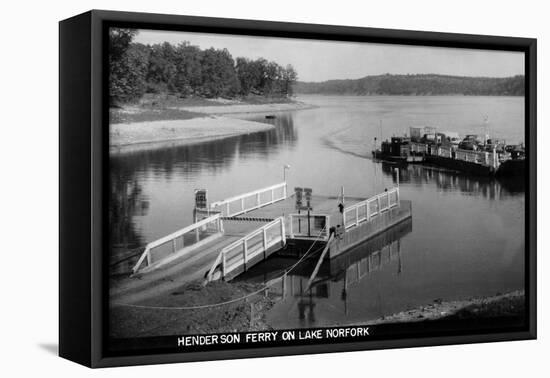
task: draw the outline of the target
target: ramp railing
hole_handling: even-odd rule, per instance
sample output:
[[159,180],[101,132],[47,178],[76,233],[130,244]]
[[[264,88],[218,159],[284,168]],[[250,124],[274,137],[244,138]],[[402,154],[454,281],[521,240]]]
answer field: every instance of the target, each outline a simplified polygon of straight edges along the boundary
[[363,222],[368,221],[373,217],[394,207],[399,206],[399,189],[397,186],[382,193],[378,194],[363,201],[344,208],[343,213],[343,223],[346,229],[356,226]]
[[223,225],[220,213],[216,213],[195,223],[185,227],[173,233],[148,243],[138,261],[132,270],[134,274],[138,272],[147,271],[171,261],[203,245],[209,241],[222,235],[223,233]]
[[243,194],[219,201],[212,203],[210,209],[221,213],[223,217],[233,217],[264,206],[286,199],[287,196],[286,181],[278,184],[268,187]]
[[267,257],[268,249],[278,244],[284,246],[286,243],[284,218],[280,217],[273,221],[264,225],[222,249],[207,275],[207,281],[219,278],[215,276],[218,270],[222,280],[236,269],[242,268],[245,272],[250,261],[255,258],[262,255],[262,259]]

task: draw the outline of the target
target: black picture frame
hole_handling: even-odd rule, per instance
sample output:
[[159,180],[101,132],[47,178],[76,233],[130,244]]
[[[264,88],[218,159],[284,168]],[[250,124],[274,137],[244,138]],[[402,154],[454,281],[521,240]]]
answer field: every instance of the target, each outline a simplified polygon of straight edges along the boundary
[[[99,367],[255,357],[456,344],[532,339],[536,338],[536,90],[536,70],[537,54],[536,39],[351,27],[153,14],[93,10],[60,22],[59,61],[60,192],[59,267],[59,356],[90,367]],[[108,228],[106,213],[108,154],[108,133],[104,131],[108,120],[108,96],[104,95],[108,84],[107,65],[107,29],[110,26],[243,35],[433,46],[515,51],[525,52],[525,138],[527,146],[526,203],[525,278],[527,327],[518,330],[473,334],[452,334],[444,336],[402,337],[366,341],[348,341],[339,343],[291,346],[271,346],[256,348],[177,353],[164,353],[110,356],[105,353],[105,294],[108,286],[103,262]]]

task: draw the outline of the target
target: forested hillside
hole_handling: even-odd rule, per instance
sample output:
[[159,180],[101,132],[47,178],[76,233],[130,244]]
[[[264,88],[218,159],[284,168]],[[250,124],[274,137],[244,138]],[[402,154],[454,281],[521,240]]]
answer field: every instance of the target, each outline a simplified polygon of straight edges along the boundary
[[176,94],[184,97],[193,95],[209,98],[220,97],[233,98],[238,96],[257,95],[269,97],[288,97],[292,95],[293,84],[297,79],[297,73],[290,64],[285,67],[262,58],[254,60],[240,57],[234,59],[228,50],[211,48],[203,50],[186,42],[175,45],[166,42],[161,44],[146,45],[133,42],[137,31],[132,29],[111,28],[109,33],[110,39],[109,63],[110,75],[110,103],[122,103],[138,99],[146,93],[165,93]]
[[460,95],[501,95],[522,96],[525,92],[524,75],[505,78],[471,77],[450,76],[429,74],[413,75],[387,75],[368,76],[360,79],[350,80],[332,80],[321,82],[297,82],[294,86],[294,92],[302,94],[353,95],[449,95],[453,94]]

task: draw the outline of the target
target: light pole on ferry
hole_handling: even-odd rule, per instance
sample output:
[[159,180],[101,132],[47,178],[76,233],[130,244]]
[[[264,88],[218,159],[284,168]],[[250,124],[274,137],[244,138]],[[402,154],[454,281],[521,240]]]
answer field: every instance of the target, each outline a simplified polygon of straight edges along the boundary
[[286,170],[291,168],[291,166],[287,164],[286,163],[283,167],[283,181],[285,184],[285,198],[287,194],[286,174]]

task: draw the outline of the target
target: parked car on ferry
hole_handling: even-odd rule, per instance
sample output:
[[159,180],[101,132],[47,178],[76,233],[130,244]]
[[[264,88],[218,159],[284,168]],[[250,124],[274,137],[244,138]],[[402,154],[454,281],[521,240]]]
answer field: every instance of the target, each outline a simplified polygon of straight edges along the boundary
[[461,140],[458,133],[456,132],[449,131],[445,131],[443,134],[445,135],[447,140],[450,144],[454,146],[458,146],[461,141]]
[[482,144],[477,135],[468,135],[459,143],[458,148],[466,150],[471,150],[475,151],[478,150],[480,145],[482,145]]

